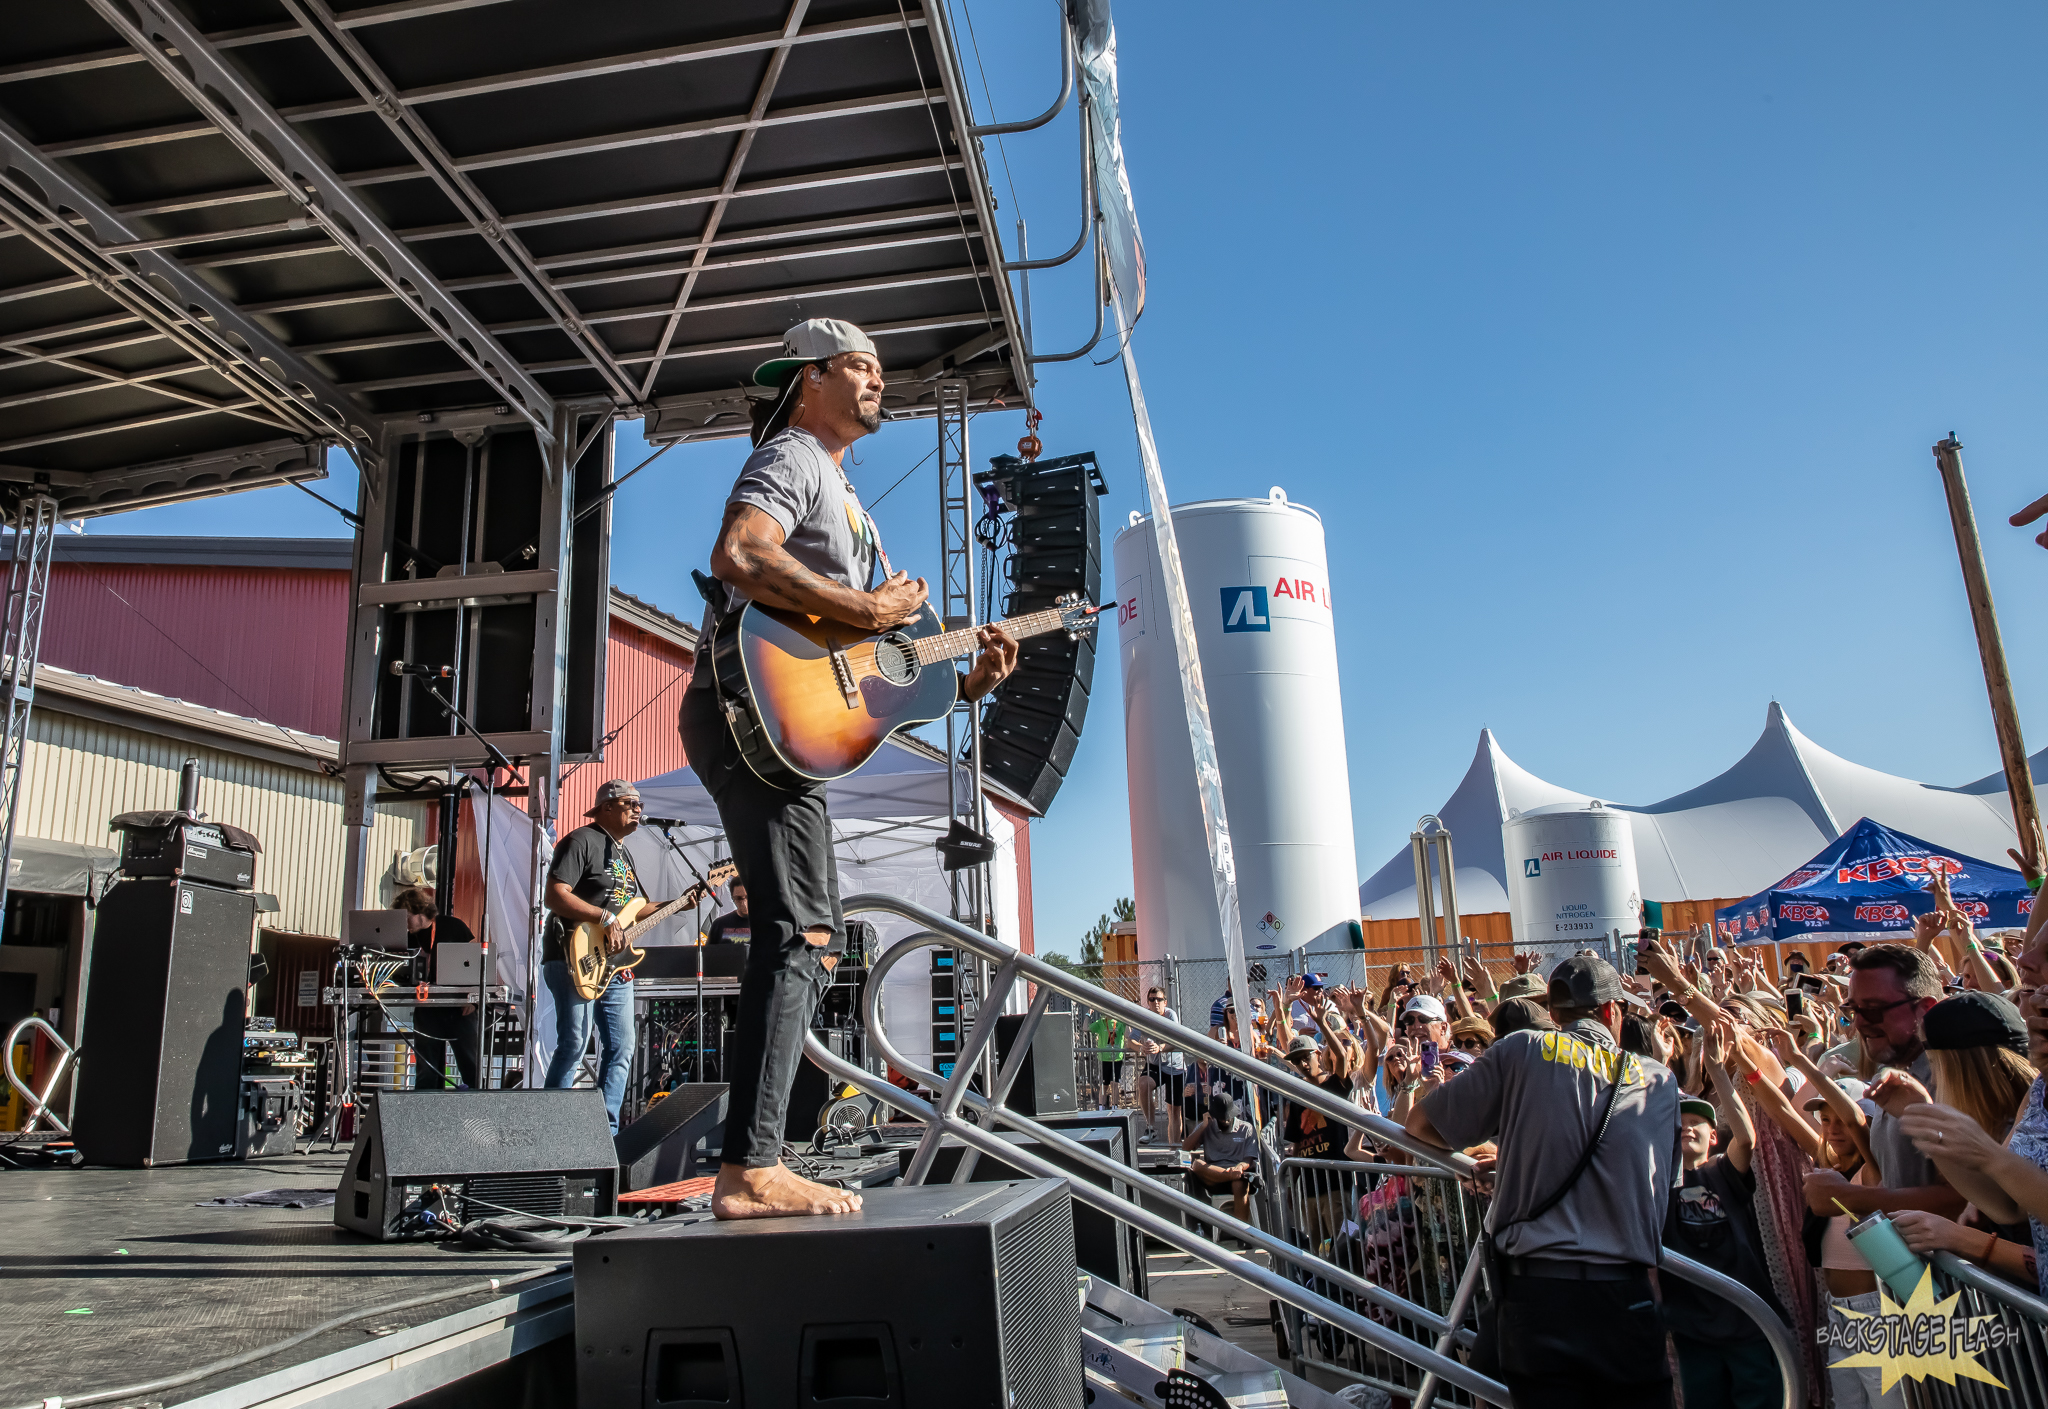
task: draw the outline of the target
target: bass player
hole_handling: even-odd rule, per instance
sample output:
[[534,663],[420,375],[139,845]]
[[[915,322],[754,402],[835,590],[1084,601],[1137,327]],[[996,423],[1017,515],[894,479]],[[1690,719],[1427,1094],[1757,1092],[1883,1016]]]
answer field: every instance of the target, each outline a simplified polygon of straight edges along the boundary
[[542,976],[553,1002],[556,1041],[544,1084],[550,1088],[571,1087],[589,1041],[593,1018],[597,1028],[601,1058],[599,1084],[615,1136],[634,1047],[634,993],[631,970],[621,970],[599,998],[587,1001],[578,994],[568,968],[568,937],[577,926],[592,921],[605,925],[608,951],[617,953],[626,943],[617,915],[628,902],[644,894],[623,839],[638,829],[643,803],[633,783],[616,778],[600,785],[594,806],[585,814],[593,821],[566,834],[554,851],[544,892],[549,916],[544,937]]
[[[749,902],[752,936],[730,1061],[730,1102],[712,1212],[724,1219],[856,1212],[859,1195],[802,1179],[779,1161],[788,1106],[806,1032],[846,940],[824,782],[785,787],[767,783],[746,764],[719,702],[709,648],[702,649],[678,719],[688,761],[714,799]],[[882,424],[883,367],[872,340],[849,322],[813,318],[788,330],[780,355],[757,367],[754,380],[779,394],[757,403],[753,450],[728,498],[710,566],[721,587],[702,639],[709,642],[715,619],[753,601],[881,632],[911,621],[927,600],[926,582],[891,569],[874,525],[842,467],[846,449]],[[986,695],[1016,667],[1017,643],[998,627],[978,632],[979,655],[959,687],[969,700]]]

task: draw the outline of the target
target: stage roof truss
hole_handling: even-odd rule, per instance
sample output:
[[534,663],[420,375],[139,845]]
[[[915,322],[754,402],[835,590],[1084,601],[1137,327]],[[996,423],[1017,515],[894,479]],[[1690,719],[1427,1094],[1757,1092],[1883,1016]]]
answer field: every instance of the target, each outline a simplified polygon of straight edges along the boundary
[[0,53],[0,487],[46,481],[73,518],[322,474],[325,449],[342,446],[373,467],[384,428],[478,409],[551,428],[557,405],[603,406],[661,443],[738,435],[748,427],[751,371],[803,317],[844,316],[871,331],[884,355],[891,417],[932,415],[938,378],[966,380],[973,408],[1029,404],[1032,382],[979,136],[1041,124],[1073,101],[1073,41],[1061,23],[1059,97],[1045,117],[977,125],[942,8],[909,0],[738,0],[717,6],[592,6],[579,0],[47,0],[10,18]]

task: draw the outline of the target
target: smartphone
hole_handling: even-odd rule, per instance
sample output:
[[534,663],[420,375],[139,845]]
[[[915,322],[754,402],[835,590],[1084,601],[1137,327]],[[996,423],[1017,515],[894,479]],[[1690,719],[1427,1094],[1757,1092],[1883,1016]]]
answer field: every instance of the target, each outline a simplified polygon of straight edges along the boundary
[[1801,989],[1796,988],[1784,994],[1784,998],[1787,1016],[1792,1019],[1800,1019],[1806,1015],[1806,995]]
[[1826,981],[1816,973],[1800,973],[1795,981],[1797,987],[1813,993],[1819,993],[1825,991]]
[[1439,1065],[1441,1058],[1438,1044],[1433,1041],[1426,1041],[1421,1044],[1421,1068],[1423,1072],[1434,1071]]

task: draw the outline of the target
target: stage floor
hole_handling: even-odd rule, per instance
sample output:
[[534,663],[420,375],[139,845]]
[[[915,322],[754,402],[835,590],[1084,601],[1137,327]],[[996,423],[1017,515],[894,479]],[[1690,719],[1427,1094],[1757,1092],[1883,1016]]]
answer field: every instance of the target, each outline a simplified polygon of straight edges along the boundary
[[203,1381],[132,1398],[235,1409],[285,1398],[300,1406],[330,1399],[360,1409],[396,1404],[566,1334],[574,1327],[568,1273],[493,1292],[485,1281],[567,1261],[567,1253],[539,1257],[458,1251],[444,1244],[373,1243],[333,1227],[331,1206],[307,1209],[202,1207],[203,1200],[280,1188],[333,1190],[346,1149],[244,1163],[135,1170],[8,1171],[0,1174],[0,1406],[130,1386],[271,1344],[356,1309],[476,1284],[466,1295],[340,1327],[277,1354]]

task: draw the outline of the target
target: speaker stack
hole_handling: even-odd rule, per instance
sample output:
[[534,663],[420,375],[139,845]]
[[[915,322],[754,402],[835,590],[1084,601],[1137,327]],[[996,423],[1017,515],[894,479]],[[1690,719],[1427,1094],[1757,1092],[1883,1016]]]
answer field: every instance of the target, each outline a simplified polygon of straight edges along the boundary
[[[1000,455],[974,480],[985,496],[1015,516],[1009,526],[1008,594],[1003,615],[1012,616],[1052,607],[1063,594],[1080,593],[1090,604],[1101,601],[1099,498],[1107,489],[1092,451],[1033,463]],[[1094,632],[1072,639],[1057,631],[1021,642],[1017,669],[993,694],[982,723],[984,773],[1043,814],[1064,780],[1085,719],[1097,645]]]
[[244,1034],[256,901],[251,889],[260,842],[236,828],[201,820],[197,812],[198,766],[186,763],[178,811],[124,813],[109,824],[124,833],[121,874],[97,908],[85,1003],[74,1129],[78,1147],[91,1164],[133,1167],[232,1159],[241,1125]]

